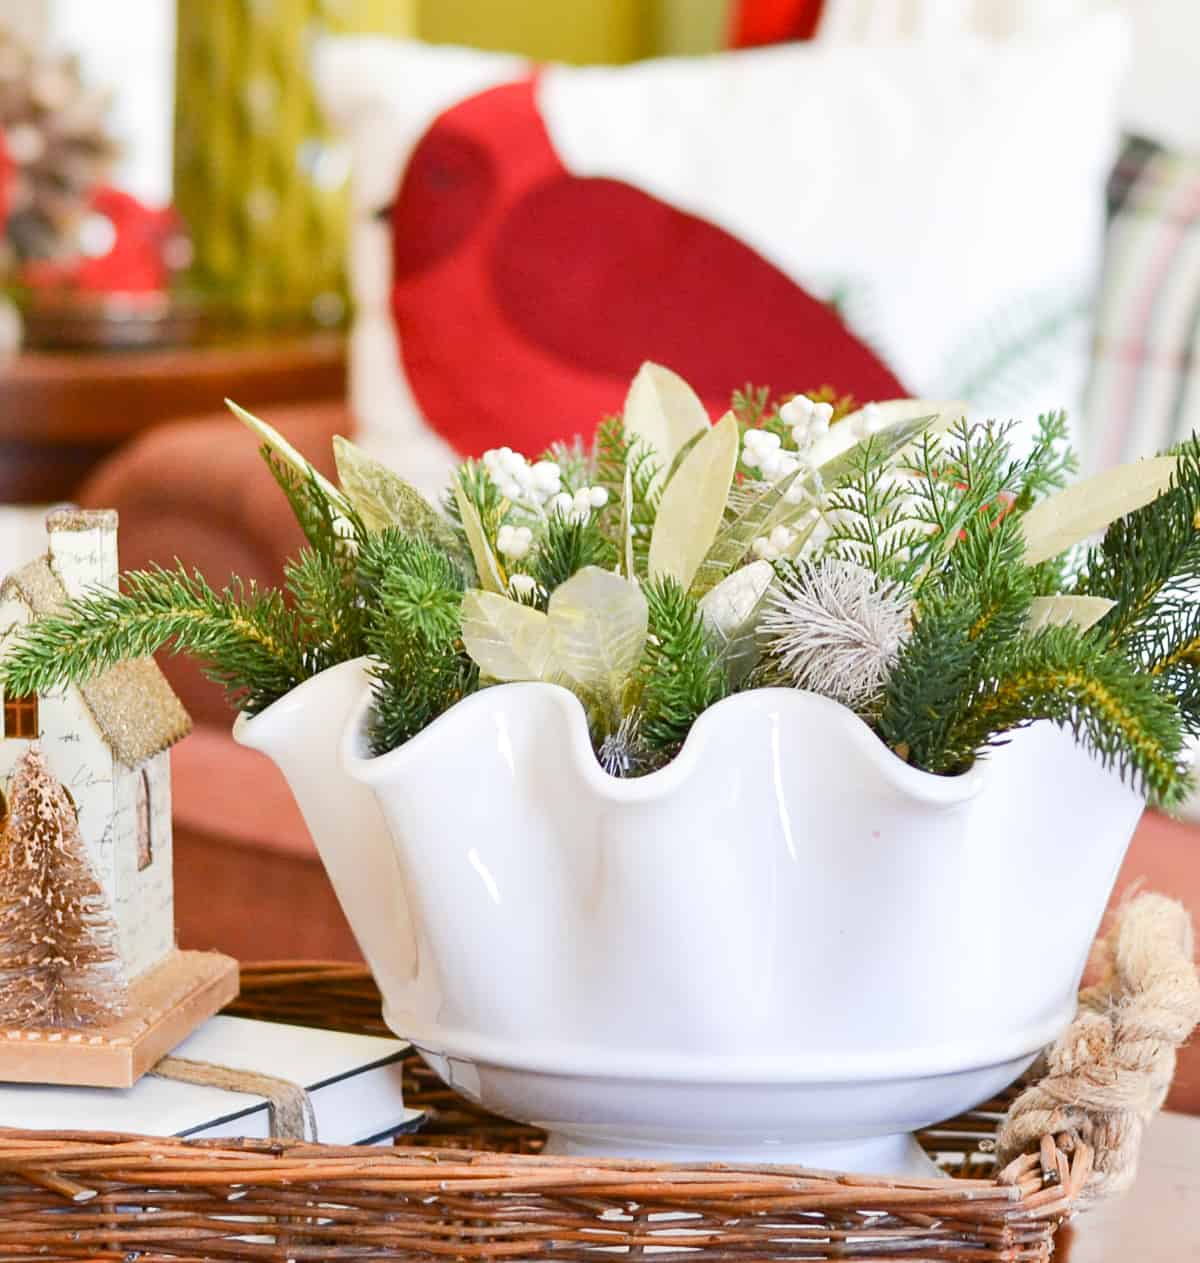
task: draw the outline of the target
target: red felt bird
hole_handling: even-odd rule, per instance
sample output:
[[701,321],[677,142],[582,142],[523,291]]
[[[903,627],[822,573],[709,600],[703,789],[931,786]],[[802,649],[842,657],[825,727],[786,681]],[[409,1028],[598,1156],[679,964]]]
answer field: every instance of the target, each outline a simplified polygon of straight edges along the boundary
[[620,410],[629,383],[644,359],[665,364],[692,384],[714,417],[726,409],[732,391],[748,382],[780,390],[811,389],[827,383],[862,400],[894,398],[908,393],[880,358],[850,331],[837,313],[733,235],[619,180],[572,175],[556,153],[536,103],[535,76],[477,94],[440,115],[415,148],[390,214],[394,265],[392,303],[406,378],[428,423],[461,453],[475,455],[502,442],[534,454],[556,439],[591,435],[600,417]]

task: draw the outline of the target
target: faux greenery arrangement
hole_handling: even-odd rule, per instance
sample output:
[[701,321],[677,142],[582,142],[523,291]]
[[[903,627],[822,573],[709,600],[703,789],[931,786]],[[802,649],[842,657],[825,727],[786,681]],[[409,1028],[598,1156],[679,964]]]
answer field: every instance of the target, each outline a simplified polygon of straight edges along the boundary
[[1010,426],[957,420],[955,410],[908,400],[857,408],[826,393],[774,401],[766,390],[745,390],[715,426],[686,382],[648,363],[632,384],[623,414],[602,423],[593,446],[559,445],[534,462],[504,447],[459,467],[442,511],[350,443],[336,439],[338,486],[326,480],[275,432],[239,408],[305,532],[309,546],[286,567],[286,593],[237,584],[221,593],[184,568],[127,573],[123,593],[92,593],[31,626],[2,666],[5,689],[24,694],[87,678],[115,661],[168,648],[197,655],[240,707],[254,713],[328,665],[369,654],[375,693],[370,735],[376,753],[398,747],[471,691],[505,681],[543,680],[571,688],[585,707],[599,761],[612,776],[646,775],[670,761],[705,708],[740,690],[774,685],[815,690],[853,709],[901,759],[933,773],[956,774],[1012,730],[1042,718],[1067,728],[1155,802],[1170,807],[1190,790],[1183,738],[1200,732],[1200,611],[1187,592],[1200,571],[1200,444],[1062,489],[1073,469],[1061,414],[1041,418],[1028,455],[1013,455]]

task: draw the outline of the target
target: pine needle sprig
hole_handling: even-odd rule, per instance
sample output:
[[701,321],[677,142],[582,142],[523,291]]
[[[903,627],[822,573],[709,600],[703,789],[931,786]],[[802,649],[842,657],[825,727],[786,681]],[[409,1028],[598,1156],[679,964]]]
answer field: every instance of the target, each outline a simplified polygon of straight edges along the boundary
[[341,662],[355,658],[364,652],[366,609],[359,593],[355,570],[347,566],[347,559],[327,551],[318,552],[309,547],[285,565],[285,588],[292,598],[293,606],[302,628],[306,651],[306,668],[313,674]]
[[731,402],[731,409],[743,429],[759,428],[773,410],[771,406],[771,391],[769,387],[756,387],[748,382],[742,389],[734,391]]
[[1180,598],[1190,603],[1200,575],[1200,441],[1194,436],[1179,451],[1175,477],[1168,490],[1144,507],[1110,524],[1100,544],[1090,551],[1076,586],[1077,593],[1110,598],[1117,603],[1101,624],[1111,643],[1132,653],[1149,670],[1181,647],[1171,634],[1178,625],[1173,612]]
[[959,593],[975,603],[976,615],[968,633],[978,655],[983,655],[1022,632],[1037,589],[1035,573],[1024,564],[1024,540],[1017,515],[1007,515],[999,521],[991,521],[989,513],[975,515],[961,531],[959,541],[947,556],[941,569],[929,576],[926,587]]
[[649,608],[649,633],[642,661],[642,679],[640,739],[647,750],[661,765],[675,755],[699,715],[729,693],[723,657],[705,624],[698,602],[672,577],[652,579],[644,588]]
[[463,594],[466,588],[466,577],[458,563],[449,554],[427,539],[406,533],[397,528],[388,528],[368,538],[361,551],[358,571],[360,588],[369,607],[368,620],[378,624],[381,618],[397,633],[432,643],[453,639],[458,635]]
[[[1173,699],[1179,710],[1186,732],[1191,736],[1200,736],[1200,605],[1192,600],[1172,605],[1161,611],[1153,626],[1139,640],[1135,661],[1150,659],[1149,673],[1157,689]],[[1148,643],[1152,634],[1157,643]]]
[[373,681],[373,702],[368,722],[368,744],[373,755],[381,755],[402,746],[457,702],[477,689],[479,682],[478,668],[465,654],[453,652],[449,646],[418,645],[402,637],[390,640],[385,624],[380,624],[373,632],[373,652],[376,656],[368,669]]
[[960,721],[976,675],[980,647],[971,634],[980,616],[980,605],[974,594],[966,591],[930,592],[923,596],[917,618],[888,675],[876,727],[883,741],[903,759],[931,772],[946,763],[953,730]]
[[467,578],[452,557],[429,541],[391,528],[371,537],[361,550],[360,581],[370,596],[365,642],[372,659],[373,703],[367,732],[373,754],[382,754],[405,743],[456,702],[478,687],[478,671],[460,645],[461,606]]
[[585,518],[558,512],[551,514],[526,567],[545,595],[550,593],[584,567],[591,565],[611,570],[617,563],[617,548],[600,528],[597,513],[593,511]]
[[181,564],[174,571],[157,567],[125,574],[125,591],[94,590],[67,603],[57,615],[37,619],[23,631],[0,667],[5,689],[16,694],[42,693],[69,683],[83,683],[123,660],[142,658],[163,649],[174,654],[186,652],[200,660],[208,676],[223,686],[233,707],[256,713],[311,675],[302,623],[277,590],[265,590],[238,580],[218,594],[197,571],[189,573]]
[[944,748],[928,770],[944,773],[962,769],[1002,733],[1045,719],[1071,731],[1075,738],[1156,804],[1168,808],[1179,805],[1192,787],[1184,752],[1179,714],[1172,701],[1155,690],[1153,681],[1122,656],[1106,651],[1103,639],[1069,626],[1053,626],[1011,640],[989,658],[987,673],[948,732]]
[[353,568],[355,548],[367,535],[365,524],[346,499],[334,500],[326,486],[311,468],[307,477],[288,462],[282,459],[269,444],[262,444],[260,453],[273,478],[283,493],[311,549],[316,553],[337,558],[349,570]]

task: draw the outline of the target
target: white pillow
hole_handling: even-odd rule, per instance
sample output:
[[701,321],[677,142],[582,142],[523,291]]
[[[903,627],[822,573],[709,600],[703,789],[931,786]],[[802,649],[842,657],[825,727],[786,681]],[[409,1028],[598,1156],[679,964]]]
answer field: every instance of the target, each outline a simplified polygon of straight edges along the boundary
[[[623,180],[736,235],[816,297],[835,302],[852,331],[876,350],[912,393],[967,398],[979,414],[1028,417],[1080,401],[1086,368],[1087,326],[1103,231],[1104,187],[1117,142],[1115,104],[1128,34],[1122,19],[1110,14],[1083,18],[1032,38],[995,41],[968,35],[950,41],[875,48],[800,44],[700,58],[655,60],[624,67],[549,67],[539,79],[537,101],[554,146],[570,173]],[[352,401],[365,443],[405,465],[420,482],[439,479],[452,454],[426,427],[402,369],[388,303],[391,286],[389,227],[378,213],[394,198],[412,149],[440,113],[465,97],[529,72],[518,58],[404,41],[332,40],[318,51],[318,85],[328,110],[350,136],[354,169]]]
[[910,0],[902,6],[894,0],[825,0],[817,38],[833,42],[875,42],[905,38],[936,38],[968,31],[998,36],[1035,31],[1062,20],[1114,5],[1128,14],[1133,32],[1131,66],[1121,95],[1120,120],[1129,131],[1175,147],[1200,149],[1200,111],[1196,92],[1200,77],[1200,5],[1194,0],[971,0]]

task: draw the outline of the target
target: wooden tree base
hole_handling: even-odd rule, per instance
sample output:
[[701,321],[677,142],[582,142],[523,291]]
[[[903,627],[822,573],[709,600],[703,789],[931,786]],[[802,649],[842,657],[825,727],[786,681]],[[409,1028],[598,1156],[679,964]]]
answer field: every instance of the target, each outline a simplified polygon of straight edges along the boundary
[[119,1020],[82,1030],[20,1029],[0,1028],[0,1082],[129,1088],[200,1025],[231,1001],[238,993],[238,964],[231,958],[215,952],[176,951],[158,966],[138,978],[131,986],[129,1010]]

